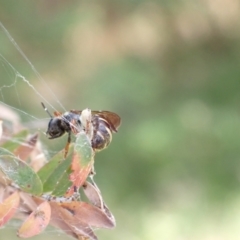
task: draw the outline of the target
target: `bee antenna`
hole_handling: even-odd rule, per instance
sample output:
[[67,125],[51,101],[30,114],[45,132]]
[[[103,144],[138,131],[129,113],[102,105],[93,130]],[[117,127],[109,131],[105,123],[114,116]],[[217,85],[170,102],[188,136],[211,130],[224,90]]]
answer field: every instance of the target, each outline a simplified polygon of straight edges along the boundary
[[41,104],[44,109],[48,114],[50,117],[50,118],[54,118],[53,117],[50,113],[47,108],[42,101]]

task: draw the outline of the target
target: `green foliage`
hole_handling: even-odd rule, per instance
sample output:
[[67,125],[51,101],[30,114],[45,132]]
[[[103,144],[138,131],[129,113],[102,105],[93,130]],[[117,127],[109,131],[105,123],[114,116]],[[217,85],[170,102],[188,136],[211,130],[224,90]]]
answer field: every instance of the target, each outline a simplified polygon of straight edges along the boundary
[[[73,174],[75,180],[80,176],[82,180],[81,184],[83,184],[88,176],[90,170],[91,170],[93,158],[93,153],[90,142],[85,133],[78,134],[75,144],[71,144],[68,150],[68,154],[66,158],[64,156],[64,150],[58,153],[50,159],[48,163],[46,164],[36,173],[31,166],[31,159],[29,164],[25,161],[20,159],[18,156],[14,156],[15,149],[20,149],[19,154],[26,149],[21,149],[21,147],[25,145],[23,136],[27,136],[27,131],[25,130],[15,135],[12,139],[2,144],[6,147],[2,148],[0,159],[0,170],[4,173],[6,178],[12,182],[17,187],[23,191],[38,196],[46,193],[52,196],[64,196],[69,188],[74,184],[75,186],[80,187],[81,185],[70,180],[70,175]],[[22,142],[19,141],[16,146],[15,137],[18,138],[21,136]],[[85,168],[89,165],[90,167],[85,172]],[[73,166],[73,151],[75,161]]]
[[8,141],[4,142],[1,146],[2,149],[5,150],[3,149],[7,150],[7,151],[12,153],[21,143],[22,142],[24,141],[29,133],[29,131],[28,130],[24,130],[22,131],[21,131],[13,136],[13,140]]
[[70,167],[72,156],[73,146],[71,146],[69,150],[68,158],[64,159],[64,155],[62,151],[58,153],[54,156],[51,159],[47,164],[38,171],[38,174],[43,184],[43,192],[52,192],[51,194],[54,196],[63,196],[67,189],[71,186],[71,182],[69,181]]
[[42,183],[37,175],[32,168],[27,165],[27,163],[14,156],[6,155],[1,155],[0,158],[0,167],[1,171],[5,174],[8,179],[12,181],[15,185],[25,192],[30,193],[37,196],[41,194],[42,194]]
[[81,162],[79,164],[83,167],[87,166],[92,160],[94,156],[93,155],[93,151],[91,145],[91,143],[88,138],[86,134],[82,133],[79,133],[77,137],[75,143],[74,149],[77,155],[80,156],[81,156]]

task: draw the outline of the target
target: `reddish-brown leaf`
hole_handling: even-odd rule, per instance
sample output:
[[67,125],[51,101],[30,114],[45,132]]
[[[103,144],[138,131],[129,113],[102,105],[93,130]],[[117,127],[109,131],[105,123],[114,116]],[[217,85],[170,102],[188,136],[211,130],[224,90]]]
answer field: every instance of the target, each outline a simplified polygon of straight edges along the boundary
[[0,140],[2,138],[3,128],[2,124],[3,122],[4,121],[0,120]]
[[1,203],[0,204],[0,227],[2,226],[8,221],[12,218],[16,211],[19,205],[20,200],[19,193],[16,191],[7,198]]
[[100,228],[111,228],[115,226],[113,222],[109,219],[105,213],[98,208],[94,206],[84,202],[73,201],[71,202],[59,203],[61,207],[60,209],[61,213],[64,216],[64,220],[68,223],[74,224],[76,227],[79,221],[87,223],[88,225]]
[[90,183],[87,181],[85,182],[83,186],[84,192],[91,203],[95,206],[99,208],[104,212],[106,216],[112,224],[112,227],[115,227],[116,223],[115,224],[115,219],[113,215],[110,211],[109,209],[104,202],[99,188],[97,187],[96,183],[95,183],[92,178],[92,183]]
[[60,229],[66,233],[74,238],[79,239],[78,236],[72,228],[65,222],[60,213],[60,205],[56,202],[49,202],[49,203],[51,207],[51,218],[50,223],[51,225]]
[[87,218],[85,218],[86,214],[83,214],[81,217],[79,214],[76,210],[78,208],[84,208],[85,203],[81,202],[69,202],[67,203],[59,203],[59,214],[61,217],[65,222],[72,230],[72,231],[80,237],[80,239],[85,239],[96,240],[98,239],[96,235],[94,233]]
[[24,161],[27,160],[27,159],[33,150],[37,142],[38,136],[38,135],[36,132],[34,135],[30,136],[27,140],[16,149],[15,148],[14,155],[16,156],[22,160]]
[[83,186],[83,189],[85,194],[91,203],[95,206],[101,209],[103,209],[103,199],[101,193],[99,189],[91,183],[87,181],[86,181]]
[[72,196],[74,193],[76,188],[77,189],[78,189],[83,185],[92,169],[93,163],[94,163],[94,159],[92,158],[90,162],[86,164],[81,164],[81,157],[78,152],[74,152],[71,165],[72,173],[71,173],[69,178],[72,183],[72,185],[65,196],[68,197]]
[[45,201],[38,206],[35,211],[32,212],[22,225],[18,231],[18,236],[24,238],[26,238],[34,236],[42,232],[46,227],[49,223],[51,215],[51,209],[49,203]]

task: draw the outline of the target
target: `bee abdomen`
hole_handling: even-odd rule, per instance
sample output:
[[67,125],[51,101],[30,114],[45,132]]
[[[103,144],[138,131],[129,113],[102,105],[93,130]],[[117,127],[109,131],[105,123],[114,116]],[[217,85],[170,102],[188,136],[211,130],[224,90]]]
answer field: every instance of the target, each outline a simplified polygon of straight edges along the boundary
[[107,147],[110,143],[112,139],[112,133],[110,129],[106,124],[106,121],[100,118],[99,117],[98,128],[99,129],[96,129],[95,133],[92,140],[92,146],[95,150],[99,151],[102,150]]

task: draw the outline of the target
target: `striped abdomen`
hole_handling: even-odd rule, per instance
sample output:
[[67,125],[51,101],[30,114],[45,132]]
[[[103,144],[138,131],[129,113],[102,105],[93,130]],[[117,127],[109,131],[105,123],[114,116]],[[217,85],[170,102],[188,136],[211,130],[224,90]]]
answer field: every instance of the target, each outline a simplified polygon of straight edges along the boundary
[[109,145],[112,139],[112,133],[109,123],[105,119],[98,116],[94,116],[93,121],[92,120],[93,124],[94,131],[92,141],[92,147],[97,151],[103,150],[105,148]]

